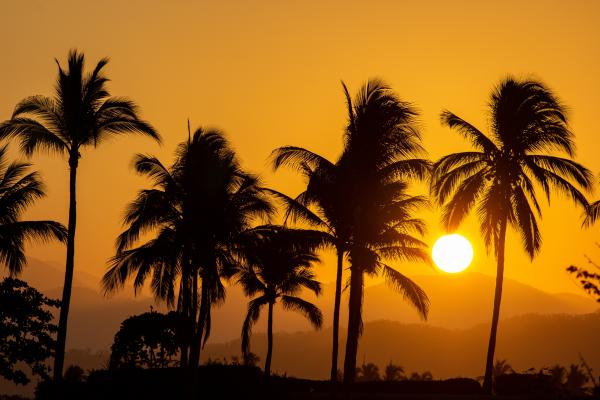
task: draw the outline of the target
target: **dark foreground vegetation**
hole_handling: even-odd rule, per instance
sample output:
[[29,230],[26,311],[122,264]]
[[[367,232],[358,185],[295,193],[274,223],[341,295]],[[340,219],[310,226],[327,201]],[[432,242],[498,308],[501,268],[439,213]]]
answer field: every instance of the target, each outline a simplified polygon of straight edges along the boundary
[[[65,400],[86,399],[109,399],[114,400],[138,398],[143,399],[217,398],[272,399],[320,399],[337,398],[344,399],[479,398],[484,394],[478,380],[466,378],[456,378],[444,380],[408,380],[359,382],[351,384],[334,383],[281,376],[265,376],[259,368],[250,366],[213,364],[199,367],[196,377],[193,371],[176,368],[146,369],[125,369],[94,371],[85,378],[67,379],[60,383],[49,381],[41,383],[36,390],[36,399],[43,400],[60,398]],[[522,374],[512,373],[499,376],[495,381],[495,391],[501,397],[557,399],[593,399],[593,395],[571,391],[564,385],[557,383],[552,375],[542,372]]]

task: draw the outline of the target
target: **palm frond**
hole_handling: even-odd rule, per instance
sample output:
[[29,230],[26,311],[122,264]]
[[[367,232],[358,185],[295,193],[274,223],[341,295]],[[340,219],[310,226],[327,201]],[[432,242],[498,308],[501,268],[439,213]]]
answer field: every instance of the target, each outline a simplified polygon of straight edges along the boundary
[[492,154],[498,151],[496,144],[484,134],[472,125],[448,110],[444,110],[441,114],[441,120],[442,124],[451,128],[455,129],[471,142],[474,147],[483,152],[490,154]]
[[281,303],[283,307],[287,310],[296,311],[302,313],[310,322],[315,328],[321,328],[323,321],[323,316],[321,312],[318,307],[311,303],[300,298],[292,296],[283,295],[281,298]]
[[427,320],[430,305],[430,301],[423,289],[410,279],[396,270],[384,264],[383,267],[383,276],[385,277],[386,281],[391,288],[402,294],[405,299],[416,309],[423,320]]

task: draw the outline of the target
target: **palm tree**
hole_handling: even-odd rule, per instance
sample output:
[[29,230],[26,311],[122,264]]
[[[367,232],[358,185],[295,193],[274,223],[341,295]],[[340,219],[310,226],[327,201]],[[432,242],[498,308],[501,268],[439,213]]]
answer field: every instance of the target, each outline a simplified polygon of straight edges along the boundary
[[24,247],[26,240],[36,240],[47,241],[53,238],[65,243],[67,236],[66,228],[61,224],[53,221],[22,221],[22,215],[26,208],[44,195],[44,189],[37,172],[28,172],[30,164],[19,162],[8,163],[6,157],[7,145],[0,147],[0,262],[6,266],[11,277],[15,277],[20,274],[26,262]]
[[267,332],[268,344],[264,370],[266,376],[270,376],[273,348],[273,317],[274,305],[279,301],[284,309],[302,313],[316,329],[322,326],[322,313],[315,305],[297,296],[304,289],[311,291],[316,295],[321,294],[321,284],[317,282],[311,269],[312,265],[319,260],[314,251],[314,244],[304,239],[306,233],[301,230],[289,230],[285,228],[271,227],[253,230],[249,235],[250,237],[243,249],[244,262],[238,273],[238,282],[242,285],[247,296],[253,297],[248,306],[248,311],[242,327],[242,354],[247,360],[250,350],[250,338],[253,325],[258,321],[262,306],[268,306]]
[[405,372],[403,367],[399,365],[394,364],[390,361],[388,365],[386,366],[384,374],[384,380],[387,381],[398,381],[403,380],[406,378],[404,374]]
[[[588,203],[579,188],[588,189],[592,187],[590,171],[571,159],[575,151],[573,135],[568,126],[564,107],[552,92],[540,82],[529,80],[518,80],[508,77],[493,90],[489,107],[491,135],[487,136],[475,127],[449,111],[444,111],[441,116],[443,124],[458,131],[475,147],[475,151],[451,154],[443,157],[435,163],[432,176],[431,190],[433,195],[444,208],[442,220],[448,230],[454,230],[475,206],[480,217],[482,234],[488,249],[493,249],[497,260],[497,272],[493,314],[483,387],[487,393],[491,393],[494,354],[502,291],[505,255],[506,231],[509,224],[518,231],[527,254],[532,258],[538,253],[542,243],[538,223],[542,213],[536,197],[536,181],[548,197],[553,190],[558,190],[585,207]],[[554,151],[565,153],[566,158],[549,154]]]
[[289,167],[301,173],[306,180],[306,189],[295,198],[291,198],[281,193],[275,191],[271,192],[283,202],[286,208],[285,222],[302,222],[316,229],[321,230],[325,241],[336,250],[337,261],[332,330],[332,342],[330,380],[335,383],[338,378],[339,317],[340,313],[342,286],[343,266],[350,239],[350,233],[345,225],[346,218],[343,217],[344,209],[346,204],[343,189],[340,185],[339,172],[338,166],[325,158],[304,148],[292,146],[287,146],[276,149],[272,154],[272,163],[275,170],[283,166]]
[[[187,327],[182,327],[181,365],[195,367],[199,364],[201,342],[209,339],[211,306],[225,299],[225,289],[220,278],[232,276],[238,266],[233,251],[240,234],[249,229],[255,218],[267,218],[274,210],[257,177],[242,170],[235,154],[221,132],[199,128],[189,140],[179,145],[173,165],[169,169],[153,156],[136,155],[135,166],[137,172],[153,180],[153,188],[140,191],[136,199],[129,205],[125,218],[126,230],[118,237],[116,254],[110,261],[111,266],[102,279],[106,293],[121,289],[130,276],[134,276],[134,287],[139,290],[152,273],[151,286],[157,300],[165,300],[170,307],[176,303]],[[154,231],[155,237],[140,246],[135,246],[141,236]],[[179,278],[179,290],[174,288]]]
[[417,261],[429,262],[428,246],[414,235],[424,235],[425,226],[422,220],[414,217],[414,212],[428,203],[424,196],[414,196],[407,193],[409,179],[425,179],[429,174],[429,161],[417,157],[425,152],[420,144],[420,135],[416,125],[416,112],[410,104],[399,100],[387,85],[377,80],[370,80],[361,88],[354,101],[347,94],[348,123],[345,134],[345,146],[343,154],[338,162],[346,205],[344,213],[345,222],[349,224],[352,237],[348,252],[350,261],[349,308],[348,330],[344,366],[344,382],[351,382],[355,380],[358,342],[361,333],[364,274],[383,276],[391,287],[401,293],[417,310],[422,318],[427,319],[429,301],[424,291],[410,279],[389,265],[386,260]]
[[[287,146],[275,150],[271,156],[275,170],[281,166],[287,166],[300,172],[307,182],[305,190],[293,199],[280,193],[274,194],[284,202],[287,208],[286,217],[294,221],[299,220],[323,231],[331,246],[335,247],[337,255],[336,287],[334,305],[332,350],[330,380],[336,382],[338,374],[337,362],[338,358],[339,320],[342,286],[343,260],[349,253],[353,239],[353,227],[356,207],[349,194],[350,188],[360,188],[361,182],[356,181],[352,164],[362,169],[366,160],[348,154],[360,153],[357,149],[364,145],[363,140],[374,142],[382,140],[378,145],[383,149],[389,145],[382,141],[392,139],[396,134],[397,146],[391,146],[397,153],[385,150],[382,166],[387,163],[378,176],[383,182],[403,177],[416,177],[423,178],[427,175],[429,165],[427,161],[418,159],[400,159],[404,155],[421,148],[410,141],[417,135],[411,124],[412,113],[407,104],[398,101],[386,86],[380,82],[375,80],[367,83],[357,98],[357,104],[354,106],[346,85],[342,82],[348,113],[348,125],[346,139],[346,149],[340,159],[335,163],[315,153],[301,147]],[[420,232],[424,227],[421,221],[408,218],[407,225],[411,225]],[[386,133],[378,132],[377,122],[385,126],[389,137],[381,139]],[[409,208],[422,202],[423,198],[415,198],[412,206],[408,200],[404,205]],[[370,146],[372,152],[377,152],[381,149]],[[401,282],[411,285],[404,276]],[[426,308],[427,300],[420,303]],[[366,137],[373,131],[372,137]],[[425,256],[424,252],[419,252],[421,256]],[[379,138],[372,138],[379,134]]]
[[361,367],[357,369],[357,375],[358,381],[366,382],[371,381],[380,381],[381,379],[379,371],[379,367],[373,363],[363,363]]
[[54,380],[60,380],[62,376],[69,309],[74,268],[75,235],[76,225],[76,178],[81,149],[88,147],[96,147],[100,142],[113,136],[129,133],[143,134],[160,142],[160,137],[151,125],[138,117],[137,106],[132,101],[123,98],[111,97],[106,87],[108,80],[103,74],[103,69],[109,61],[105,58],[99,61],[91,73],[84,74],[84,55],[72,49],[68,56],[68,67],[65,71],[58,62],[58,76],[54,97],[34,96],[24,99],[16,106],[11,119],[0,124],[0,139],[17,137],[21,142],[21,150],[30,157],[35,151],[44,151],[68,157],[70,176],[70,186],[68,232],[65,277],[60,313],[54,369]]

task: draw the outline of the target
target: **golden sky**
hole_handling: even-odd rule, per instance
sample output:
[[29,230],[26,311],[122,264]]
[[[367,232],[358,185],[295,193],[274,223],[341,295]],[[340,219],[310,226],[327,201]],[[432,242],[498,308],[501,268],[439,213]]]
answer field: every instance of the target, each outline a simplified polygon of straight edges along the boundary
[[[186,137],[186,120],[189,116],[192,126],[220,127],[227,134],[247,168],[263,174],[267,185],[293,195],[301,189],[300,180],[290,173],[272,173],[265,162],[272,149],[285,144],[301,145],[333,159],[339,153],[346,112],[340,82],[342,78],[354,92],[368,77],[384,78],[402,98],[415,103],[420,110],[425,144],[432,158],[469,147],[457,134],[439,125],[439,112],[446,107],[486,131],[485,108],[491,88],[506,74],[539,78],[554,89],[571,110],[571,121],[578,143],[578,159],[595,173],[600,172],[598,111],[600,102],[600,1],[584,0],[558,1],[345,1],[105,1],[90,2],[72,1],[2,2],[0,17],[0,120],[8,119],[16,102],[31,94],[51,94],[56,74],[55,57],[64,62],[68,49],[76,47],[85,52],[89,67],[104,55],[112,58],[107,70],[113,95],[130,97],[140,105],[144,117],[152,122],[165,138],[162,147],[142,138],[117,139],[83,155],[79,170],[76,268],[101,276],[113,251],[113,242],[120,229],[124,207],[147,182],[134,174],[129,165],[135,152],[151,152],[169,163],[176,144]],[[580,230],[580,211],[556,196],[550,207],[545,207],[542,228],[544,244],[540,255],[531,263],[522,250],[518,237],[508,236],[506,276],[548,291],[580,291],[563,270],[572,263],[584,264],[583,253],[600,258],[600,249],[595,249],[600,227]],[[68,193],[67,161],[39,155],[32,159],[47,184],[48,197],[32,208],[29,217],[58,219],[66,224]],[[458,230],[475,244],[475,257],[471,270],[493,275],[496,269],[492,258],[486,256],[474,218]],[[34,245],[29,255],[62,263],[65,249],[57,245]],[[422,214],[430,224],[429,244],[440,234],[438,208]],[[438,273],[426,266],[395,264],[409,275]],[[334,266],[328,262],[319,270],[323,281],[333,280]]]

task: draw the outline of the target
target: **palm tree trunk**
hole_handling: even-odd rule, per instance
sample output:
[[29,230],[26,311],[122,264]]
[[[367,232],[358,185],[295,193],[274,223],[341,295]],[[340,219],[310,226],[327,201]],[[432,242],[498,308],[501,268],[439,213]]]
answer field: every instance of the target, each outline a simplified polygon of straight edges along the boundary
[[76,178],[79,154],[77,150],[71,152],[69,159],[70,174],[69,189],[69,209],[68,232],[66,262],[62,299],[61,303],[54,365],[53,377],[56,382],[61,381],[64,364],[68,318],[74,270],[74,252],[76,225]]
[[341,300],[342,283],[343,261],[343,255],[344,253],[340,246],[337,249],[337,269],[336,280],[335,295],[333,317],[333,328],[332,326],[333,333],[332,346],[331,365],[330,378],[331,382],[337,382],[338,368],[337,363],[338,363],[339,329],[339,319]]
[[354,382],[356,373],[356,361],[358,346],[358,340],[360,335],[362,315],[362,303],[364,279],[362,270],[355,266],[351,266],[349,309],[346,348],[344,364],[344,383],[350,383]]
[[265,363],[264,371],[266,376],[270,376],[271,364],[272,360],[273,342],[273,310],[274,302],[270,301],[268,309],[268,324],[267,331],[268,345],[266,358]]
[[189,314],[189,264],[184,254],[184,260],[182,268],[181,287],[181,300],[180,315],[181,317],[179,322],[180,328],[180,367],[185,368],[189,367],[189,347],[190,343],[189,322],[190,315]]
[[507,222],[505,218],[501,223],[497,248],[497,270],[492,322],[486,361],[486,366],[483,384],[484,393],[491,394],[492,390],[492,380],[494,357],[496,342],[497,331],[499,320],[500,307],[502,294],[505,254],[506,226]]
[[200,363],[200,355],[206,319],[206,315],[210,306],[209,301],[207,284],[203,282],[202,283],[200,299],[200,309],[198,314],[197,309],[198,300],[197,287],[198,283],[197,278],[198,274],[195,272],[195,292],[193,301],[197,304],[193,308],[195,329],[193,331],[190,356],[190,366],[193,368],[197,368]]

